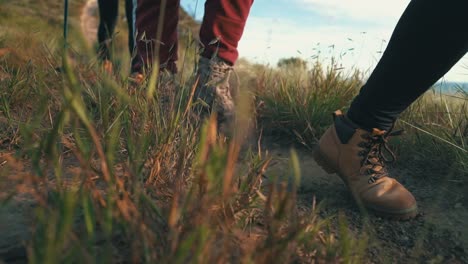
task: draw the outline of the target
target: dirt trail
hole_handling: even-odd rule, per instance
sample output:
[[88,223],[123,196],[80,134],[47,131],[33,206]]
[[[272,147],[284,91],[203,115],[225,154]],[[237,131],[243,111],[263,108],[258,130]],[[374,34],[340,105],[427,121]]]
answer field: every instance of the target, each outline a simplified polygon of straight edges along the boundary
[[[21,195],[17,195],[11,199],[6,205],[0,207],[0,263],[3,263],[2,260],[15,259],[20,259],[26,256],[25,246],[24,242],[28,240],[30,236],[30,232],[29,228],[33,223],[33,215],[36,204],[31,197]],[[88,0],[84,6],[80,18],[80,26],[87,43],[90,47],[96,40],[98,20],[96,16],[98,11],[97,0]],[[9,154],[0,152],[0,175],[5,176],[23,173],[28,170],[26,169],[20,171],[10,170],[9,165],[5,158]],[[5,191],[0,189],[0,198],[4,198]],[[0,72],[0,81],[3,77],[2,72]],[[9,50],[3,49],[0,53],[4,52]]]
[[[349,228],[352,233],[358,234],[364,230],[370,235],[370,242],[368,256],[369,260],[375,263],[419,263],[433,260],[437,263],[468,263],[468,226],[465,222],[468,218],[468,210],[467,206],[468,194],[463,186],[456,187],[452,183],[446,184],[447,179],[436,172],[425,171],[424,168],[419,168],[412,174],[407,170],[391,170],[398,180],[404,184],[416,197],[421,214],[415,219],[403,222],[398,222],[377,217],[371,214],[366,225],[363,217],[359,212],[344,184],[337,175],[329,175],[319,168],[313,159],[310,150],[297,150],[301,165],[302,181],[299,196],[304,205],[310,205],[315,195],[317,202],[325,203],[319,214],[324,217],[335,216],[340,213],[344,214],[350,225]],[[268,148],[274,157],[274,164],[267,172],[268,176],[288,175],[289,149],[284,146],[273,144],[269,144],[263,147]]]

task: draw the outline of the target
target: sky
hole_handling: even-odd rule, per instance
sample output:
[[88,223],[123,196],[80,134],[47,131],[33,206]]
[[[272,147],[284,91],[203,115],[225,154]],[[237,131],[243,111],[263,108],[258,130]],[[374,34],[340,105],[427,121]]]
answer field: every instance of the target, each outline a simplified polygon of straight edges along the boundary
[[[393,30],[400,16],[408,4],[409,0],[281,0],[255,0],[242,38],[238,47],[240,56],[254,62],[275,65],[280,58],[295,57],[300,57],[311,63],[318,59],[323,62],[328,63],[333,56],[342,68],[349,71],[356,67],[368,75],[376,65],[389,40]],[[468,55],[466,55],[442,78],[447,81],[468,82]],[[204,0],[182,0],[181,5],[199,21],[203,18]]]

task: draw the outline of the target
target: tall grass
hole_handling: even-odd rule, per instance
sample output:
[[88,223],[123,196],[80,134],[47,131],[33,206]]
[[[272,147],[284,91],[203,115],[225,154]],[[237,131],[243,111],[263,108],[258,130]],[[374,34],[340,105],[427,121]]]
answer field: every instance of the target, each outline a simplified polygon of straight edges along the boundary
[[[262,106],[259,115],[264,129],[282,137],[286,137],[309,148],[315,145],[323,132],[332,122],[331,113],[337,109],[346,110],[354,96],[356,95],[363,83],[363,76],[357,71],[347,75],[333,62],[325,69],[319,62],[309,69],[299,70],[295,67],[274,69],[262,68],[259,72],[259,86],[257,90],[257,99]],[[467,175],[468,153],[467,141],[468,99],[466,91],[460,90],[454,95],[440,93],[430,90],[407,109],[396,124],[407,131],[404,137],[393,141],[398,149],[404,165],[416,167],[435,166],[439,169],[458,175],[458,180],[462,179]]]
[[444,171],[444,173],[451,174],[460,181],[464,182],[468,173],[468,99],[468,95],[462,91],[453,95],[448,95],[429,91],[404,112],[399,122],[409,133],[402,143],[398,145],[403,160],[408,160],[418,165]]
[[[328,220],[319,219],[314,210],[301,216],[297,209],[296,187],[300,174],[294,153],[291,167],[297,180],[289,186],[274,184],[261,188],[262,176],[268,165],[270,158],[264,157],[261,150],[247,153],[242,168],[237,166],[242,135],[227,141],[218,137],[214,117],[203,122],[190,115],[192,86],[179,87],[168,103],[161,103],[164,98],[157,93],[149,99],[146,92],[138,92],[131,97],[115,89],[125,89],[127,83],[117,83],[110,77],[98,72],[101,77],[95,79],[81,78],[87,65],[72,68],[66,53],[62,62],[64,72],[60,79],[61,90],[54,92],[54,97],[44,86],[33,113],[26,122],[21,122],[21,134],[25,139],[16,146],[19,156],[31,157],[32,169],[25,171],[17,170],[17,176],[2,175],[19,186],[27,186],[30,194],[38,204],[32,238],[28,243],[28,258],[31,263],[57,263],[72,261],[91,263],[121,261],[174,263],[192,261],[204,263],[219,262],[289,262],[357,260],[362,256],[322,231]],[[21,159],[8,157],[9,164],[19,164]],[[50,112],[50,105],[55,105],[56,112]],[[250,247],[243,247],[241,243],[251,243]],[[167,85],[161,78],[158,85]],[[249,238],[253,233],[257,236],[256,240]],[[54,69],[44,69],[53,75]],[[6,101],[9,108],[14,101]],[[42,80],[24,80],[30,83]],[[25,138],[36,138],[30,141]]]
[[317,61],[311,69],[286,68],[272,69],[262,75],[257,94],[258,99],[263,106],[260,115],[266,130],[274,134],[285,134],[308,147],[312,147],[331,122],[331,113],[337,109],[341,109],[348,106],[362,84],[362,75],[357,71],[346,73],[334,62],[326,67]]
[[[239,114],[241,118],[233,137],[227,140],[218,135],[214,115],[208,120],[200,120],[192,112],[192,99],[195,80],[191,74],[192,65],[176,78],[175,84],[161,76],[137,87],[126,80],[104,74],[84,46],[74,46],[72,36],[69,50],[62,51],[60,42],[35,48],[41,51],[34,54],[22,54],[22,49],[15,50],[19,55],[33,58],[31,63],[25,65],[23,61],[14,64],[10,58],[1,60],[1,69],[8,77],[1,80],[1,127],[2,165],[0,169],[2,190],[8,190],[2,197],[3,204],[19,202],[19,195],[33,204],[33,226],[23,228],[31,230],[29,239],[25,241],[27,260],[32,263],[82,262],[87,263],[118,262],[174,263],[189,262],[209,263],[242,262],[360,262],[366,242],[355,242],[355,238],[346,235],[346,228],[339,231],[346,239],[336,240],[335,235],[327,231],[328,219],[321,219],[314,208],[308,212],[298,210],[296,192],[300,175],[297,158],[293,152],[291,168],[296,179],[288,184],[271,181],[262,184],[263,175],[271,159],[260,149],[245,150],[241,149],[250,121],[246,113],[250,104],[248,99]],[[43,44],[44,33],[38,38],[27,36]],[[360,243],[360,247],[350,249],[349,244]],[[188,48],[185,56],[196,56]],[[10,43],[12,38],[9,34],[4,43]],[[17,256],[3,255],[14,261]],[[166,88],[176,86],[168,94]],[[240,92],[239,98],[249,98]]]

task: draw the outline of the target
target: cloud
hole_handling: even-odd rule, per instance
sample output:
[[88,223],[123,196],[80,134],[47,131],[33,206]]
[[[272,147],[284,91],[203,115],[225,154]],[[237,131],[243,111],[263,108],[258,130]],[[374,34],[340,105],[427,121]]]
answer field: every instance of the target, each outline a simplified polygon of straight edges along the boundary
[[297,4],[302,5],[314,12],[318,13],[322,16],[340,20],[349,20],[357,22],[364,22],[387,25],[396,23],[399,18],[410,1],[408,0],[295,0]]
[[[314,61],[316,55],[320,54],[320,58],[325,62],[333,56],[338,59],[345,69],[357,68],[368,73],[374,68],[387,44],[385,40],[389,39],[394,27],[375,27],[365,28],[346,25],[311,25],[305,24],[299,19],[293,19],[288,17],[278,18],[270,18],[251,16],[248,20],[243,36],[239,44],[240,56],[259,63],[268,63],[274,66],[279,59],[294,56],[303,58],[309,61]],[[467,65],[468,55],[444,77],[448,80],[455,81],[468,81],[468,70],[463,64]]]
[[[279,59],[288,57],[297,56],[312,62],[319,52],[321,60],[325,62],[334,55],[345,69],[357,68],[368,73],[375,67],[387,43],[382,40],[388,40],[397,22],[410,0],[255,0],[242,38],[239,44],[240,56],[255,62],[264,63],[275,65]],[[468,81],[468,54],[444,77],[449,81]],[[203,13],[203,1],[191,0],[182,0],[181,4],[192,13],[196,13],[199,20]]]
[[317,55],[322,59],[326,60],[332,57],[339,58],[344,67],[350,68],[358,66],[363,69],[366,70],[373,66],[380,56],[379,52],[385,44],[381,39],[387,39],[390,35],[391,31],[383,32],[379,29],[372,29],[363,34],[360,29],[343,26],[329,26],[325,25],[319,26],[306,25],[298,21],[288,19],[270,18],[250,17],[242,39],[239,46],[240,56],[259,62],[275,65],[280,58],[296,56],[304,58],[310,61],[314,61]]

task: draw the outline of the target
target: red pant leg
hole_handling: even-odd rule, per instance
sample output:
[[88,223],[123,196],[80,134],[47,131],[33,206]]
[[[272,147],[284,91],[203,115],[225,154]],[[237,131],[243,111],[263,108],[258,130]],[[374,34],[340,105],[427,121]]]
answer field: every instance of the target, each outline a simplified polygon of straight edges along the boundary
[[241,38],[253,0],[207,0],[205,4],[205,12],[200,32],[200,37],[201,41],[204,46],[204,50],[201,55],[208,58],[210,58],[215,55],[220,58],[233,65],[236,61],[239,55],[237,49],[238,43]]
[[160,67],[175,73],[177,69],[175,62],[178,58],[177,53],[178,43],[177,26],[179,18],[179,12],[180,0],[166,0],[166,6],[163,13],[162,25],[162,32],[161,36],[157,36],[158,28],[161,12],[161,7],[163,0],[138,0],[136,12],[136,21],[135,25],[137,33],[136,38],[136,54],[132,61],[132,72],[143,72],[145,67],[151,66],[155,49],[155,44],[159,41],[159,59]]

